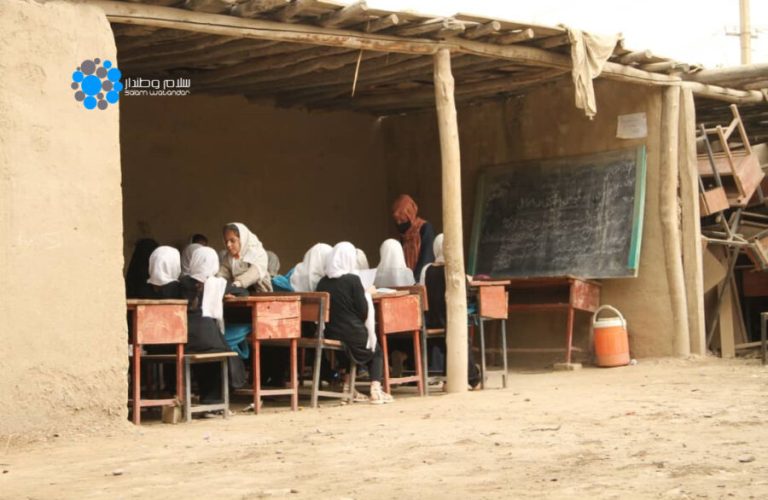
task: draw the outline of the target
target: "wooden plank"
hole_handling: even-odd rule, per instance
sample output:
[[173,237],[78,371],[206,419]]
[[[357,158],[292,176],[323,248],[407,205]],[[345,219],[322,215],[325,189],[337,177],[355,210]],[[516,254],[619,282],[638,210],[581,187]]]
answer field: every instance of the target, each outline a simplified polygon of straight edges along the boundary
[[465,30],[463,36],[468,39],[473,40],[487,36],[493,34],[497,33],[501,28],[501,24],[497,21],[491,21],[491,22],[480,24]]
[[213,13],[228,13],[237,2],[237,0],[185,0],[184,7],[188,9],[200,12]]
[[300,338],[301,334],[301,318],[297,316],[292,318],[278,318],[272,317],[266,318],[258,317],[254,318],[254,330],[256,338],[260,340]]
[[721,354],[722,358],[735,358],[734,314],[732,291],[730,284],[727,282],[720,308],[719,335]]
[[406,295],[401,297],[385,298],[381,299],[378,303],[380,311],[381,324],[379,326],[379,331],[384,334],[420,330],[422,325],[422,313],[418,295]]
[[368,33],[373,33],[387,29],[400,24],[400,18],[395,14],[389,14],[391,15],[383,16],[371,21],[368,21],[365,26],[364,31]]
[[260,320],[284,319],[289,318],[301,318],[301,303],[298,299],[294,301],[272,301],[255,303],[254,308],[255,313]]
[[528,28],[523,30],[516,32],[504,34],[494,38],[492,41],[495,43],[504,45],[517,43],[526,41],[531,40],[535,37],[535,33],[532,29]]
[[140,344],[164,344],[187,343],[187,304],[182,305],[166,304],[161,305],[153,304],[146,304],[136,306],[136,321],[134,327],[134,333],[133,342]]
[[576,309],[589,312],[595,312],[600,305],[600,287],[595,286],[589,282],[580,280],[574,280],[571,285],[570,298],[570,304]]
[[508,297],[505,286],[486,285],[478,287],[478,311],[481,317],[491,319],[507,319],[508,315]]
[[367,3],[363,0],[361,0],[350,4],[338,10],[328,14],[319,19],[318,24],[324,27],[339,27],[354,23],[366,18],[368,14],[368,8]]
[[259,16],[261,14],[276,10],[287,6],[291,0],[247,0],[247,1],[240,3],[233,7],[231,14],[246,18],[251,18]]

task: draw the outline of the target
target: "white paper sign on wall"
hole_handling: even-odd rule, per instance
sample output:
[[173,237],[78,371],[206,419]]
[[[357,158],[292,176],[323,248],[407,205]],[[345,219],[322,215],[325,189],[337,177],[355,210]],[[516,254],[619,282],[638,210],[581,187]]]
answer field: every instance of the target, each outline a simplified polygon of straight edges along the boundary
[[645,111],[644,112],[636,113],[621,115],[618,117],[617,132],[616,136],[620,139],[636,139],[645,138],[647,135],[647,119]]

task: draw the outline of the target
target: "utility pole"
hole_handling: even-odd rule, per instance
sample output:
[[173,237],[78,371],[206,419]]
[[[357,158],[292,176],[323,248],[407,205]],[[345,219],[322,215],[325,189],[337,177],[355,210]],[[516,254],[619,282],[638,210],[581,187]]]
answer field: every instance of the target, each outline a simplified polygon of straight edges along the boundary
[[741,58],[741,64],[746,65],[751,63],[751,40],[750,11],[750,5],[749,0],[740,0],[740,29],[739,34],[740,38]]

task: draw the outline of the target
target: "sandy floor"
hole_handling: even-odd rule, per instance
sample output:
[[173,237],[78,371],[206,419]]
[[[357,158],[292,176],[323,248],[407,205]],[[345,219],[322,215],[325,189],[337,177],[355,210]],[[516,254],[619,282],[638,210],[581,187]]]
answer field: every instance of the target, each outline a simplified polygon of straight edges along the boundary
[[278,408],[259,416],[237,415],[229,420],[199,420],[190,424],[129,426],[100,437],[59,436],[23,449],[0,443],[0,498],[206,498],[444,498],[768,498],[768,370],[754,361],[710,361],[643,361],[635,367],[551,373],[513,373],[509,389],[426,398],[403,397],[390,406],[334,406],[292,413]]

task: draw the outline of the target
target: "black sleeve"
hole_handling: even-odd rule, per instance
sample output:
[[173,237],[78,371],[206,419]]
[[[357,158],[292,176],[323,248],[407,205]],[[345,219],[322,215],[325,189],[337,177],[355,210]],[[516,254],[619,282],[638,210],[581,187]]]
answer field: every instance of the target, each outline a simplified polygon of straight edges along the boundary
[[433,227],[430,222],[425,222],[420,229],[421,242],[419,256],[414,272],[415,279],[418,281],[420,277],[423,267],[435,261],[435,259],[433,246],[436,234]]
[[362,283],[359,277],[355,275],[351,275],[353,279],[349,279],[349,285],[350,297],[352,304],[352,306],[360,319],[364,321],[367,319],[368,313],[368,304],[365,297],[365,291],[362,285]]

